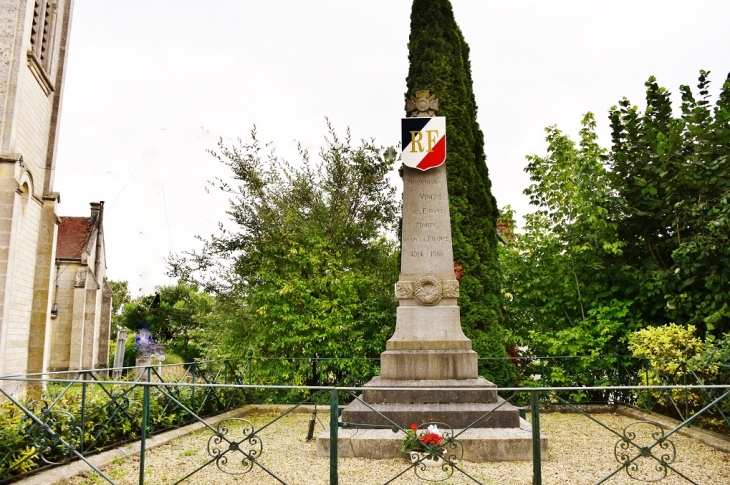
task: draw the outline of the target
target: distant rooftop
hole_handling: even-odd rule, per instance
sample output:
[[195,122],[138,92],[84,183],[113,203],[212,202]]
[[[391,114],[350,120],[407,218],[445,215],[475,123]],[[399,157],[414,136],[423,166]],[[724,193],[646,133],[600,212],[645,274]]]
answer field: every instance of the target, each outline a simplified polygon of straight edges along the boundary
[[56,258],[63,259],[81,259],[81,255],[91,230],[91,217],[68,217],[64,216],[59,219],[61,219],[61,223],[58,228],[57,244],[56,249]]

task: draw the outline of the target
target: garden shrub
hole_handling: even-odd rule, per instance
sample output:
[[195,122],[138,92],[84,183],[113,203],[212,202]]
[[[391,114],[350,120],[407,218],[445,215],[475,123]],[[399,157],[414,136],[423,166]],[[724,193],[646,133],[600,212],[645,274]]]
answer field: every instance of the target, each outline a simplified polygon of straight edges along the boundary
[[[683,326],[672,324],[655,327],[648,327],[634,332],[629,338],[629,348],[635,357],[644,359],[644,370],[639,371],[640,385],[673,385],[704,384],[713,380],[718,370],[717,362],[713,360],[706,360],[706,345],[702,340],[694,335],[696,329],[693,325]],[[679,403],[683,405],[688,401],[692,409],[697,408],[700,402],[700,393],[681,389],[675,389],[670,392],[663,390],[653,390],[649,393],[640,393],[638,403],[650,408],[656,404],[664,411],[669,411]]]
[[125,344],[125,350],[123,362],[123,367],[132,367],[136,365],[137,351],[136,340],[136,333],[130,332],[127,337]]
[[[705,349],[702,356],[703,360],[712,364],[717,370],[711,382],[705,382],[708,384],[725,385],[730,383],[730,333],[727,333],[722,340],[713,339],[706,342]],[[719,405],[720,409],[724,415],[723,417],[715,408],[708,411],[708,419],[710,426],[726,433],[730,430],[730,398],[725,398]],[[715,389],[713,390],[706,390],[703,402],[708,403],[719,397],[728,390],[726,389]]]
[[10,401],[0,402],[0,477],[24,473],[36,467],[32,458],[36,452],[35,448],[28,443],[26,429],[28,422],[22,418],[26,415]]

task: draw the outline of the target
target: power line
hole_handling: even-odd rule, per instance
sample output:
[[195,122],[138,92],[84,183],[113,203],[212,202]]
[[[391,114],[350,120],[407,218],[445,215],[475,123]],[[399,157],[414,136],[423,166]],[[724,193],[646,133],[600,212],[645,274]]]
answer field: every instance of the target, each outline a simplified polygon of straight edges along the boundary
[[174,251],[170,226],[169,217],[166,204],[166,200],[164,192],[165,192],[164,187],[162,189],[163,206],[164,206],[167,223],[168,233],[170,241],[170,243],[171,251],[175,252]]
[[204,215],[203,215],[192,207],[189,206],[184,200],[168,189],[167,192],[169,193],[179,200],[189,209],[194,212],[212,225],[217,227],[219,225],[207,219]]

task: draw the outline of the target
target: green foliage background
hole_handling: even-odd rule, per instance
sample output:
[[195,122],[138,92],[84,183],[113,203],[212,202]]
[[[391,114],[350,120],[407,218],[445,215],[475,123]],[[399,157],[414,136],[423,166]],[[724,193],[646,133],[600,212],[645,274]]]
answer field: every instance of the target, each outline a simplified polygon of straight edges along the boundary
[[134,340],[137,332],[142,329],[148,330],[154,340],[165,354],[173,354],[180,357],[186,362],[191,362],[201,357],[200,338],[206,331],[208,321],[214,312],[214,297],[208,293],[201,291],[195,285],[180,281],[176,284],[158,287],[155,295],[144,295],[127,302],[119,319],[120,324],[131,330],[126,340],[124,366],[133,366],[137,354]]
[[319,152],[316,163],[305,150],[300,150],[301,162],[295,165],[280,159],[252,134],[250,142],[229,146],[221,142],[213,155],[231,169],[233,185],[219,179],[216,186],[232,195],[229,213],[237,228],[223,231],[207,240],[203,251],[170,261],[173,274],[188,280],[198,279],[203,286],[218,296],[201,343],[207,357],[241,357],[251,349],[255,357],[283,357],[278,366],[269,366],[268,382],[293,385],[359,381],[364,371],[351,360],[334,361],[329,365],[293,359],[379,357],[395,327],[395,302],[392,288],[398,274],[398,253],[392,237],[398,206],[387,178],[391,166],[382,158],[383,149],[367,139],[355,144],[348,133],[341,139],[330,125],[326,146]]
[[633,281],[623,289],[626,297],[636,300],[641,316],[653,324],[674,323],[695,325],[703,337],[719,337],[730,331],[730,267],[730,247],[727,243],[730,232],[730,112],[730,75],[726,80],[714,108],[710,103],[708,73],[701,70],[697,85],[698,97],[685,85],[681,86],[681,116],[674,116],[669,91],[658,85],[654,76],[647,81],[646,109],[642,113],[625,98],[610,110],[613,144],[608,164],[610,171],[609,182],[617,193],[614,216],[619,223],[620,237],[625,243],[623,258]]
[[[555,127],[547,128],[547,156],[527,156],[531,185],[525,191],[537,211],[525,217],[525,228],[500,255],[504,273],[504,302],[509,326],[518,342],[528,346],[531,355],[587,355],[595,357],[588,367],[571,366],[560,370],[571,373],[572,385],[593,383],[611,377],[614,353],[628,354],[629,336],[639,329],[673,323],[694,326],[705,341],[727,339],[730,323],[730,246],[726,242],[730,236],[730,205],[730,75],[725,82],[714,108],[710,103],[708,73],[701,70],[698,83],[699,102],[688,86],[680,86],[682,102],[677,115],[672,109],[669,90],[660,87],[652,76],[647,82],[646,108],[643,113],[625,98],[610,110],[613,144],[609,151],[598,145],[593,114],[585,115],[577,144]],[[509,207],[503,217],[511,220]]]

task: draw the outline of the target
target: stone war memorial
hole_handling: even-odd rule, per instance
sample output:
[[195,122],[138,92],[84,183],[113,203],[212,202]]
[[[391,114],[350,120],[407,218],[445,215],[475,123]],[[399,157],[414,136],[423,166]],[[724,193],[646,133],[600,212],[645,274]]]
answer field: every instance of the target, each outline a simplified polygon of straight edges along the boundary
[[[439,101],[427,91],[420,91],[407,102],[410,117],[402,120],[403,212],[400,278],[394,288],[398,302],[396,328],[381,356],[381,373],[366,384],[361,395],[342,410],[338,438],[339,457],[391,458],[404,457],[401,445],[405,431],[415,424],[419,430],[434,424],[441,428],[445,437],[450,437],[458,448],[453,458],[476,462],[533,459],[531,424],[520,418],[518,409],[498,396],[495,385],[478,374],[478,356],[462,329],[458,304],[459,284],[454,267],[446,167],[448,162],[445,118],[435,116]],[[328,429],[318,436],[317,451],[319,456],[329,456],[330,433]],[[547,439],[541,438],[542,456],[547,458]]]

